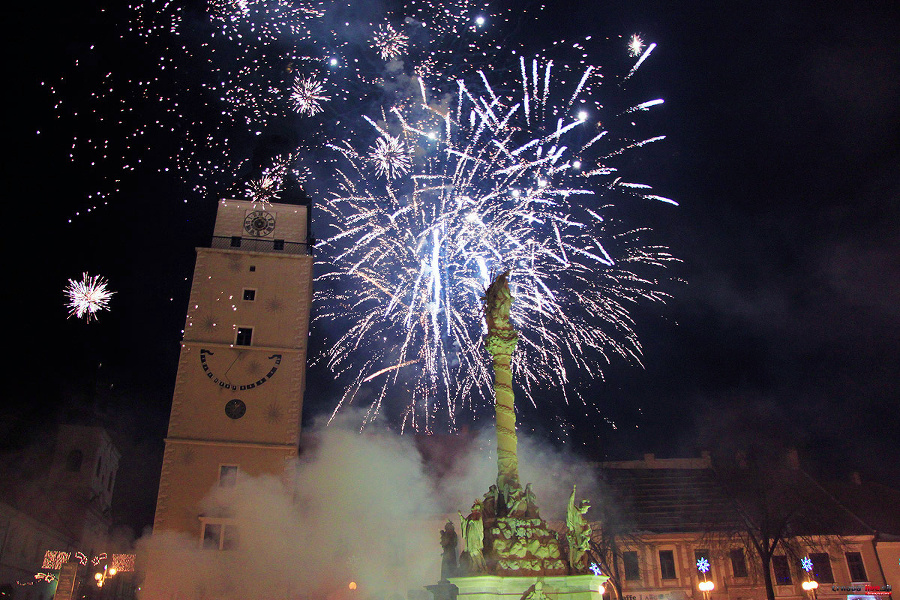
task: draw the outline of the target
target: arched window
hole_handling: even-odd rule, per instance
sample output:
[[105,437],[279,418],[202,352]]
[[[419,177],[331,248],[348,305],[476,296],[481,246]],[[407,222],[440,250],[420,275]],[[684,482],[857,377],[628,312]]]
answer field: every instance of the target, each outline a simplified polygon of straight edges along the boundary
[[78,472],[80,471],[83,459],[83,452],[78,449],[73,449],[69,452],[66,463],[66,467],[67,471],[72,472]]

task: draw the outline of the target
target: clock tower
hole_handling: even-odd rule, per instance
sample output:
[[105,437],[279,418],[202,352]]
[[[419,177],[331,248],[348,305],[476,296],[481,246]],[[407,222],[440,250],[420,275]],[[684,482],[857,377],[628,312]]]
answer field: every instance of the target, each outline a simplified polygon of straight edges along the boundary
[[297,456],[304,391],[312,289],[312,256],[310,251],[309,206],[228,199],[219,202],[211,248],[198,248],[165,448],[153,532],[178,531],[196,539],[199,548],[226,549],[235,541],[239,525],[232,522],[227,511],[200,505],[213,488],[233,486],[241,476],[284,475],[286,463]]

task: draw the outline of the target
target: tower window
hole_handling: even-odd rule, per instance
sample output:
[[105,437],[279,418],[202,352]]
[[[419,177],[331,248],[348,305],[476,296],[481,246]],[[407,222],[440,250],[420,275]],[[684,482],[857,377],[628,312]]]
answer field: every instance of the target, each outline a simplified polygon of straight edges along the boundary
[[273,243],[273,249],[277,251],[284,250],[284,240],[275,239]]
[[231,239],[231,247],[240,247],[241,245],[241,237],[239,236],[232,236]]
[[238,465],[220,465],[219,482],[219,487],[224,487],[231,488],[235,487],[237,479]]
[[248,327],[238,327],[235,342],[236,345],[245,346],[250,346],[252,341],[252,335],[253,329]]
[[255,272],[256,271],[256,267],[255,265],[251,265],[249,268],[250,273],[251,272]]
[[253,289],[244,289],[243,292],[243,300],[246,301],[254,301],[255,299],[255,290]]
[[102,465],[102,455],[98,456],[98,460],[97,462],[95,476],[100,476]]
[[659,555],[661,578],[665,580],[677,579],[676,573],[674,555],[673,551],[669,550],[659,550]]

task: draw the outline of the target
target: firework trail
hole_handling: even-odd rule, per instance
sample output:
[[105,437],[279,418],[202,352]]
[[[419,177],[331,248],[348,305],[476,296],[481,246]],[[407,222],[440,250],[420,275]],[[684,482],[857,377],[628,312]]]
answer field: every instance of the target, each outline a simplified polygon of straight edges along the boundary
[[[635,197],[672,203],[670,199],[652,193],[650,185],[623,181],[609,159],[664,138],[659,136],[611,144],[609,131],[591,114],[599,88],[598,68],[588,66],[578,71],[554,67],[552,60],[519,60],[519,79],[502,87],[519,91],[515,94],[500,93],[480,71],[474,83],[458,80],[453,99],[431,98],[423,81],[418,98],[392,107],[377,119],[366,118],[377,140],[372,146],[344,141],[331,146],[345,158],[339,174],[340,187],[323,206],[332,229],[323,246],[327,271],[318,277],[319,299],[326,308],[317,318],[341,323],[349,312],[353,317],[326,357],[330,369],[350,382],[335,413],[365,395],[369,404],[367,423],[401,398],[403,425],[430,432],[437,422],[454,425],[462,410],[475,412],[490,401],[490,371],[482,353],[482,295],[493,275],[511,268],[514,294],[513,317],[521,336],[513,367],[519,384],[533,403],[535,390],[553,387],[564,395],[574,387],[569,371],[595,378],[615,354],[639,362],[641,347],[628,311],[637,301],[663,301],[667,295],[650,273],[674,260],[666,249],[642,244],[637,229],[622,229],[604,215],[608,208],[602,194],[614,188]],[[662,101],[637,103],[618,116],[649,109]],[[573,83],[558,86],[559,78]]]

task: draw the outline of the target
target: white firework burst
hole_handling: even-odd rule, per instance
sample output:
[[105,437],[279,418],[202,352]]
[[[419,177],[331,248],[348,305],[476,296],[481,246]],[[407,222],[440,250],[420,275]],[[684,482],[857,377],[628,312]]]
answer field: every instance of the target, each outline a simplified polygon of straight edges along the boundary
[[391,180],[409,172],[412,165],[410,154],[402,140],[385,133],[375,141],[375,145],[370,149],[369,160],[375,166],[376,176]]
[[69,317],[75,316],[79,318],[84,318],[88,322],[97,318],[96,313],[101,310],[107,310],[110,298],[114,293],[107,288],[108,283],[106,279],[100,276],[92,276],[84,272],[80,281],[70,279],[64,291],[68,299]]
[[380,55],[383,60],[391,60],[406,52],[409,39],[407,35],[394,29],[389,23],[384,25],[380,25],[374,36],[372,47],[378,50]]
[[326,95],[324,84],[312,77],[305,77],[299,76],[295,78],[290,97],[295,111],[302,115],[311,116],[323,111],[321,103],[330,100],[330,96]]
[[637,34],[633,34],[630,39],[628,45],[629,56],[635,57],[640,56],[644,48],[644,42],[642,38]]

